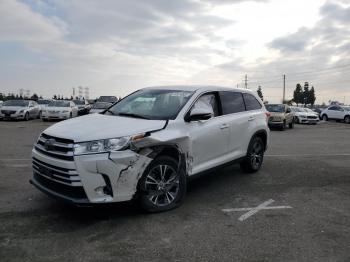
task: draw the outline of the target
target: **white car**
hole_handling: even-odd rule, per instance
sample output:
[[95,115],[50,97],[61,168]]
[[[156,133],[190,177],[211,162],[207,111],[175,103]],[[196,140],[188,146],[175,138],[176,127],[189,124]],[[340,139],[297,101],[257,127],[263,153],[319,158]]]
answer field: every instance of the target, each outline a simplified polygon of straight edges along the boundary
[[38,118],[40,110],[39,106],[38,105],[35,101],[29,100],[9,100],[4,102],[1,108],[0,113],[0,119],[9,119],[20,120],[24,120],[28,121],[30,119]]
[[136,198],[144,209],[150,212],[164,211],[177,207],[183,202],[186,192],[187,178],[235,161],[239,162],[245,172],[257,172],[262,166],[264,154],[269,141],[269,129],[267,123],[268,113],[259,97],[252,91],[245,89],[235,89],[218,87],[178,86],[144,88],[126,97],[101,114],[92,114],[61,122],[51,126],[42,133],[32,151],[33,161],[33,177],[30,182],[40,190],[54,197],[80,205],[95,203],[105,203],[125,201]]
[[43,121],[54,120],[62,120],[72,118],[78,116],[78,109],[74,102],[65,100],[52,100],[48,105],[43,111],[42,109],[41,118]]
[[41,118],[41,114],[43,110],[45,110],[48,105],[52,100],[46,99],[39,99],[37,102],[40,108],[40,112],[39,116],[40,114],[39,118]]
[[91,114],[100,113],[104,111],[108,108],[114,104],[107,102],[97,102],[93,104],[89,112]]
[[2,107],[3,101],[0,100],[0,109]]
[[335,120],[340,120],[345,122],[346,123],[350,123],[350,106],[345,106],[333,105],[323,110],[320,115],[322,120],[326,121],[330,119]]
[[304,124],[317,124],[319,121],[319,116],[313,111],[311,109],[298,107],[291,107],[291,109],[294,113],[295,123]]

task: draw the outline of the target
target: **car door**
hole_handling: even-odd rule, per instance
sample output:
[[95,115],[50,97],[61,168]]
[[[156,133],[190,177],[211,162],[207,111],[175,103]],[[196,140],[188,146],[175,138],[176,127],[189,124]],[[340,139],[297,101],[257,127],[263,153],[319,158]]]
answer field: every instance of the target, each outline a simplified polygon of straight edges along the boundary
[[221,109],[219,106],[219,100],[218,93],[207,93],[200,96],[193,105],[189,112],[197,107],[201,108],[206,107],[213,111],[213,115],[209,120],[201,121],[193,121],[186,124],[186,125],[190,139],[191,150],[192,170],[191,174],[194,174],[203,171],[221,164],[225,162],[227,158],[229,138],[229,125],[226,117],[221,115]]
[[247,142],[245,138],[246,133],[248,129],[249,123],[249,119],[250,115],[246,111],[246,110],[242,92],[230,91],[219,91],[222,110],[223,116],[227,119],[226,121],[229,125],[230,134],[228,143],[230,160],[232,160],[237,156],[241,156],[242,154],[246,154],[246,150],[245,146]]
[[328,118],[336,119],[337,117],[337,106],[332,106],[328,108],[327,113]]
[[35,111],[34,104],[31,100],[28,105],[28,110],[30,118],[34,118]]

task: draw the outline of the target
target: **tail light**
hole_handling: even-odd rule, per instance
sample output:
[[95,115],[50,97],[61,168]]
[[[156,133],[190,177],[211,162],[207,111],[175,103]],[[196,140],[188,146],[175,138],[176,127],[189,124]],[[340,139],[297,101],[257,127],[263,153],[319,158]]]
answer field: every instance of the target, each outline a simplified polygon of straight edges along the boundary
[[265,112],[266,118],[267,123],[271,115],[271,113],[267,111]]

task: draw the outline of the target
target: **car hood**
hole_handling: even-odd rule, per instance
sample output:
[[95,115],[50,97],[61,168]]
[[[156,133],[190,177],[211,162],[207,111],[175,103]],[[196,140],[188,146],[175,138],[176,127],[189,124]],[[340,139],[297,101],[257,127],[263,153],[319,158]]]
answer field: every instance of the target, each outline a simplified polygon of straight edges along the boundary
[[50,127],[44,131],[44,133],[51,136],[70,139],[76,142],[80,142],[104,139],[121,137],[124,136],[134,135],[160,129],[164,127],[166,122],[165,120],[149,120],[127,117],[122,117],[110,115],[95,114],[91,114],[71,119],[60,122]]
[[69,112],[70,108],[71,107],[47,107],[45,108],[49,111],[67,111],[68,110]]
[[2,105],[1,110],[7,110],[16,111],[24,109],[27,109],[27,107],[13,106],[3,106]]
[[298,116],[307,116],[307,113],[305,112],[295,112],[295,115]]

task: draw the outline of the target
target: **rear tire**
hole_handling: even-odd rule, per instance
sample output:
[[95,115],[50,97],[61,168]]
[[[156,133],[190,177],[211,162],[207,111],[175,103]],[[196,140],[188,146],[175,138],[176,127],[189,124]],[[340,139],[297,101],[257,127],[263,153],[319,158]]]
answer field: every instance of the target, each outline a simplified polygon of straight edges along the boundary
[[294,128],[294,118],[290,124],[289,122],[289,128],[292,129]]
[[178,169],[178,162],[173,158],[166,156],[160,156],[151,162],[144,172],[144,173],[138,184],[139,202],[142,209],[148,212],[161,212],[173,209],[179,207],[183,202],[186,194],[187,186],[187,179],[185,171],[183,168]]
[[259,137],[253,137],[248,147],[247,154],[245,158],[240,164],[241,169],[245,172],[248,173],[253,173],[259,171],[262,165],[263,161],[264,154],[265,148],[264,144],[261,138]]

